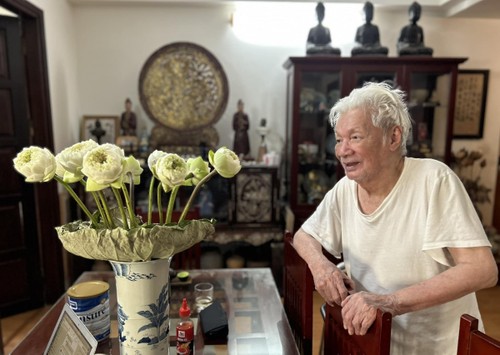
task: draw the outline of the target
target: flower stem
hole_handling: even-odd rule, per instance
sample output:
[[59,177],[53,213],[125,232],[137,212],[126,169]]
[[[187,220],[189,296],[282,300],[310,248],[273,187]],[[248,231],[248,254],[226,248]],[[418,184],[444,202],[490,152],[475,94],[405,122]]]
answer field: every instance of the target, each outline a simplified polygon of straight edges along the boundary
[[165,219],[165,223],[167,223],[167,224],[171,222],[171,220],[173,209],[175,202],[177,193],[180,187],[181,186],[174,186],[171,192],[168,205]]
[[161,182],[160,182],[157,187],[157,202],[159,219],[159,223],[160,225],[163,224],[162,207],[162,197],[161,199],[162,192],[162,186]]
[[91,222],[93,227],[97,228],[98,223],[97,222],[92,214],[78,196],[70,185],[65,182],[59,177],[55,174],[54,178],[56,181],[62,184],[71,196],[76,202],[82,210],[87,216]]
[[198,192],[203,185],[212,177],[217,174],[217,172],[214,168],[213,170],[198,182],[190,196],[177,223],[178,223],[182,222],[185,218]]
[[154,186],[155,177],[153,176],[152,175],[151,179],[148,197],[148,218],[147,222],[149,226],[152,222],[152,210],[153,202],[151,197],[152,197]]
[[130,221],[130,226],[131,228],[135,228],[138,226],[135,217],[135,212],[133,204],[133,200],[131,198],[126,186],[126,184],[122,183],[122,188],[126,203],[129,215]]
[[127,217],[123,206],[123,202],[120,194],[118,189],[113,187],[112,186],[112,190],[118,205],[119,210],[121,215],[123,227],[124,229],[128,230],[129,228],[127,220]]
[[102,220],[108,229],[109,226],[107,221],[105,217],[105,212],[99,197],[98,193],[94,191],[91,191],[91,193],[93,197],[97,207]]
[[112,219],[110,211],[105,198],[104,194],[101,189],[101,191],[98,191],[98,194],[102,204],[105,212],[105,216],[102,217],[107,219],[109,226],[109,228],[114,229],[115,227],[115,225],[113,219]]
[[[94,191],[90,191],[98,210],[102,220],[106,227],[107,228],[109,227],[107,222],[105,218],[104,217],[104,211],[101,203],[100,202],[98,194]],[[86,185],[87,185],[85,180],[81,179],[80,182],[85,189],[86,191]]]

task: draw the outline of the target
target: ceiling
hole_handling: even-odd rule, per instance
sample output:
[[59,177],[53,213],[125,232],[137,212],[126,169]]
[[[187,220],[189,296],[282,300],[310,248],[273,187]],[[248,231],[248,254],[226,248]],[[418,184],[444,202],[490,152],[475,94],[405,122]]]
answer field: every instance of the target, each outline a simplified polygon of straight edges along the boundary
[[473,1],[459,0],[454,1],[449,1],[457,4],[453,7],[448,10],[449,14],[448,16],[452,16],[474,18],[485,18],[500,19],[500,1],[496,0],[477,0]]
[[[431,14],[435,16],[444,17],[479,18],[485,18],[500,19],[500,0],[419,0],[418,2],[422,7],[424,13]],[[239,1],[233,0],[66,0],[71,3],[79,5],[92,4],[115,4],[122,3],[139,5],[142,4],[176,3],[205,4],[223,4]],[[399,9],[403,8],[407,9],[412,0],[370,0],[377,7],[383,7],[391,9]],[[258,1],[265,2],[318,2],[315,0],[238,0],[241,2]],[[324,0],[323,3],[358,3],[362,4],[367,0]]]
[[[500,1],[496,0],[420,0],[419,3],[423,6],[423,10],[426,11],[432,12],[443,17],[481,18],[495,18],[500,19]],[[399,0],[376,0],[379,4],[393,2],[404,3],[408,6],[409,1]]]

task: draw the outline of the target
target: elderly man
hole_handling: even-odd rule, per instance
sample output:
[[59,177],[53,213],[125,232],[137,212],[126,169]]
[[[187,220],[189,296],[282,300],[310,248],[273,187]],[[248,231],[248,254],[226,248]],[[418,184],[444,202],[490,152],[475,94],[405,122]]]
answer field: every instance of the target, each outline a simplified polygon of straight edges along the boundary
[[[406,143],[410,134],[411,122],[404,100],[404,93],[385,84],[370,83],[343,98],[332,108],[330,116],[336,137],[336,155],[347,174],[327,194],[317,209],[294,236],[294,245],[311,270],[316,288],[328,303],[341,304],[344,325],[350,334],[364,334],[374,321],[377,309],[390,312],[393,316],[391,354],[456,354],[460,314],[467,313],[481,319],[474,291],[496,285],[498,271],[485,232],[462,183],[449,167],[439,161],[406,157]],[[321,254],[322,246],[332,254],[345,257],[346,275]]]

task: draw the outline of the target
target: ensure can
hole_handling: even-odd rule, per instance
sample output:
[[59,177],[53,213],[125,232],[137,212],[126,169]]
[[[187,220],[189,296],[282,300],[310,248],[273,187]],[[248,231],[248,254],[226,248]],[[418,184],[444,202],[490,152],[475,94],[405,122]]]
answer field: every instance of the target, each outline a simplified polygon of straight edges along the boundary
[[103,281],[89,281],[77,284],[68,289],[67,293],[69,306],[77,315],[79,319],[83,322],[93,335],[99,342],[108,338],[110,333],[110,321],[109,298],[109,284]]

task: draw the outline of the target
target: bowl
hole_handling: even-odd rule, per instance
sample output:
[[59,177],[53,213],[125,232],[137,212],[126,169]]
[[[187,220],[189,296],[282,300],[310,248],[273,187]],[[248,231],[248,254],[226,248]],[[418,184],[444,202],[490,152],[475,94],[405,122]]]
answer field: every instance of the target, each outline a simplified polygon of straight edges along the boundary
[[183,282],[188,280],[189,276],[189,272],[187,271],[181,271],[177,273],[177,278],[181,281]]

